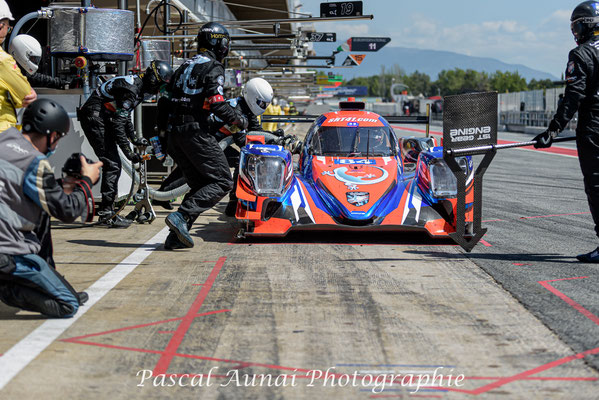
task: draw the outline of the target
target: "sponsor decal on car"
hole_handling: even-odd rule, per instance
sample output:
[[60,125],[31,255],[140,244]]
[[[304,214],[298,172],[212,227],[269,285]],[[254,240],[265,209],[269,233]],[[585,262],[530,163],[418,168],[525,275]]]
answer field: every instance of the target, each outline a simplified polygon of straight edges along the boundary
[[372,165],[376,164],[376,160],[358,159],[336,159],[335,161],[334,159],[334,164],[355,164],[368,165]]
[[332,118],[327,120],[326,122],[328,123],[333,122],[371,122],[375,123],[380,121],[377,119],[371,118],[367,118],[359,117],[361,118],[355,117],[335,117],[337,118]]
[[367,192],[347,192],[346,195],[348,203],[353,205],[357,207],[363,206],[369,202],[369,193]]
[[389,174],[385,169],[378,167],[371,167],[373,173],[365,174],[361,170],[359,175],[355,175],[355,173],[347,168],[349,167],[340,167],[330,171],[323,171],[321,175],[333,176],[338,180],[342,182],[347,186],[356,189],[348,189],[353,190],[357,189],[357,185],[370,185],[379,183],[387,179]]

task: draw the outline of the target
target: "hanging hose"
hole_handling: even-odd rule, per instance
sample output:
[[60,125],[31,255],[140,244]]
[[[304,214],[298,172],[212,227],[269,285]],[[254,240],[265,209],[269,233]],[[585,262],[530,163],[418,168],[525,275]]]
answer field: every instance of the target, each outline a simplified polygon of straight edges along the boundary
[[[191,188],[186,184],[182,185],[169,191],[160,191],[149,187],[149,197],[154,200],[161,201],[171,201],[186,194]],[[135,184],[135,185],[139,185],[140,179],[135,173],[130,161],[125,157],[119,149],[119,154],[123,168],[127,174],[131,177]],[[230,136],[223,139],[218,145],[224,150],[232,143],[233,139]]]
[[[119,148],[118,151],[120,159],[121,159],[122,167],[131,179],[131,183],[130,190],[127,197],[119,209],[115,212],[115,216],[119,214],[128,204],[140,183],[140,178],[133,167],[130,161],[127,159]],[[186,194],[191,188],[186,184],[182,185],[169,191],[161,191],[148,187],[149,191],[149,197],[154,200],[161,201],[171,201]],[[248,134],[255,135],[263,135],[265,139],[265,142],[271,142],[281,138],[280,137],[269,132],[257,131],[259,132],[248,132]],[[77,224],[73,226],[63,226],[57,229],[71,229],[87,227],[99,225],[102,222],[98,221],[93,223],[87,223]],[[223,151],[234,142],[232,136],[227,136],[219,142],[219,145]]]
[[[166,35],[167,34],[173,34],[177,32],[181,28],[183,20],[183,13],[179,8],[174,5],[167,3],[166,0],[162,0],[150,11],[139,30],[137,37],[135,38],[135,42],[139,44],[142,34],[143,30],[153,14],[155,14],[154,19],[158,30]],[[178,26],[171,32],[165,33],[160,27],[160,25],[157,20],[158,12],[157,14],[158,9],[164,5],[166,12],[166,7],[174,7],[178,12],[180,16]]]
[[[186,184],[182,185],[169,191],[162,191],[151,188],[149,188],[149,197],[154,200],[161,201],[171,201],[186,194],[191,188]],[[130,161],[125,157],[119,149],[119,154],[123,168],[127,174],[127,175],[131,177],[135,185],[139,185],[140,179],[135,173]],[[250,132],[247,134],[258,135],[263,135],[266,142],[273,141],[280,137],[268,132]],[[219,142],[219,145],[223,151],[232,144],[233,140],[232,136],[227,136]]]
[[[149,198],[160,201],[168,201],[173,200],[177,198],[186,194],[190,189],[187,183],[169,191],[160,191],[149,187]],[[130,161],[119,151],[119,156],[120,156],[123,169],[132,180],[136,186],[140,184],[140,178],[134,173],[134,169]]]
[[35,11],[27,14],[20,19],[16,24],[8,41],[7,46],[11,44],[10,43],[19,33],[24,24],[33,19],[42,18],[49,18],[49,13],[44,10],[38,10],[40,11]]

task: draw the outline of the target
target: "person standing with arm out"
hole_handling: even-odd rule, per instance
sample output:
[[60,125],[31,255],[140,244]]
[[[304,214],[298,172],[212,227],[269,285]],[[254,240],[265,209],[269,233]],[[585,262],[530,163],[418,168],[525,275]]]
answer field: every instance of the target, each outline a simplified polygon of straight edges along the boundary
[[[586,1],[579,4],[573,11],[571,18],[571,29],[578,46],[570,51],[565,77],[566,81],[566,87],[563,99],[558,108],[546,131],[538,135],[533,140],[537,141],[534,148],[545,148],[550,147],[554,138],[565,128],[576,112],[578,112],[578,124],[576,132],[576,139],[580,164],[589,206],[595,225],[595,232],[599,238],[599,57],[599,1]],[[582,262],[599,263],[599,247],[588,253],[578,255],[577,259]]]

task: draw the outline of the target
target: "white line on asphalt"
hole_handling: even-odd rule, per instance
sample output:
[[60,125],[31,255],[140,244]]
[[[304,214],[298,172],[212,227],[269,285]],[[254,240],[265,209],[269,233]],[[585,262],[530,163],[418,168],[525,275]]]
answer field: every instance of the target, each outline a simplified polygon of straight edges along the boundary
[[169,229],[165,227],[147,242],[138,248],[120,263],[90,286],[86,291],[89,295],[89,302],[82,306],[74,317],[67,319],[51,319],[46,321],[0,357],[0,390],[4,388],[12,379],[84,314],[97,302],[120,282],[150,255],[166,238]]

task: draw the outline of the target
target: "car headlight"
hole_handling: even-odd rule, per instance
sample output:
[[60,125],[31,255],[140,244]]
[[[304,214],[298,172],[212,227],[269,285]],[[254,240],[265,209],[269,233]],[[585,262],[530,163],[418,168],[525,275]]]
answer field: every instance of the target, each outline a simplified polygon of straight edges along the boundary
[[284,191],[286,180],[286,163],[283,158],[276,156],[272,156],[258,155],[242,153],[240,175],[258,195],[264,196],[281,197]]
[[[455,176],[444,160],[440,159],[436,159],[430,164],[431,190],[434,197],[453,197],[457,196],[457,181]],[[471,172],[469,163],[467,157],[458,157],[456,160],[463,171],[466,176]]]

